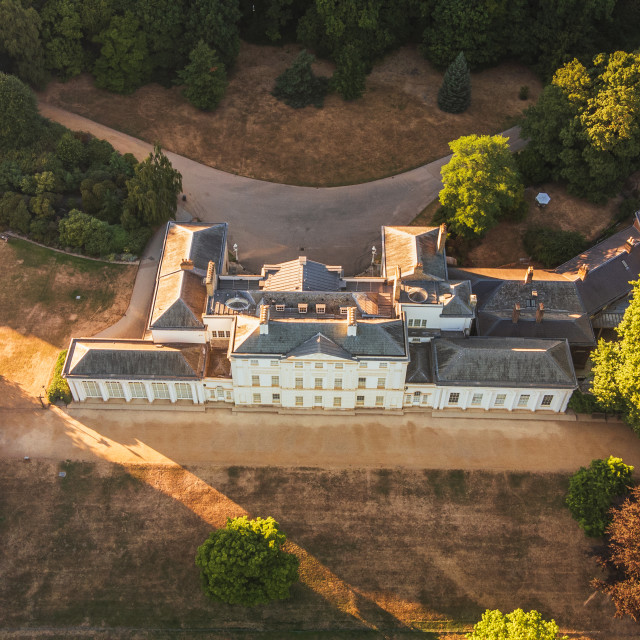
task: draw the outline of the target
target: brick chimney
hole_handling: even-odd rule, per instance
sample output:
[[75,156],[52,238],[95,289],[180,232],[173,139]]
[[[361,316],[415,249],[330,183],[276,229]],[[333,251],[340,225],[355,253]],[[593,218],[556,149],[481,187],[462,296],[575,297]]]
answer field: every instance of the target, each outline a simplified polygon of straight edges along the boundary
[[515,303],[513,307],[512,314],[512,323],[516,324],[519,320],[520,312],[520,308],[521,308],[519,303]]
[[544,304],[540,302],[536,310],[536,323],[540,323],[543,321],[544,311]]
[[260,309],[259,324],[260,335],[267,335],[269,332],[269,325],[270,305],[260,305]]
[[348,307],[347,314],[347,336],[357,336],[356,308],[355,307]]
[[589,270],[589,266],[587,265],[581,265],[578,270],[578,276],[581,281],[585,280],[588,274]]
[[400,298],[401,288],[401,268],[398,266],[396,266],[394,276],[394,286],[393,293],[395,302],[399,302]]
[[213,296],[217,286],[217,277],[215,263],[209,260],[205,282],[207,296]]
[[185,258],[181,260],[181,262],[180,266],[182,270],[193,270],[194,268],[194,264],[192,260]]
[[625,250],[630,254],[634,248],[636,244],[636,240],[632,237],[629,237],[626,242],[625,245]]
[[440,225],[439,230],[437,244],[437,253],[441,255],[444,251],[447,234],[447,227],[444,223]]
[[532,282],[534,270],[532,266],[529,266],[526,273],[524,281],[524,284],[528,284]]

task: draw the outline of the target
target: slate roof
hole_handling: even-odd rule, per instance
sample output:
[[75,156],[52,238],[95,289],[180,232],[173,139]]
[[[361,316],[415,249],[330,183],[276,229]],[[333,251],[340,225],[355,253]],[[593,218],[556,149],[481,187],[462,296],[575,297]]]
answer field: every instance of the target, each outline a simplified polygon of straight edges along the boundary
[[[403,323],[398,320],[360,320],[357,324],[357,335],[347,336],[347,322],[331,320],[270,320],[268,334],[260,334],[258,320],[252,317],[238,316],[232,356],[247,354],[268,354],[286,356],[309,341],[317,338],[318,334],[331,341],[352,357],[372,357],[377,356],[401,358],[405,356],[405,344]],[[309,344],[302,349],[310,349]]]
[[386,277],[391,277],[396,266],[400,266],[402,278],[411,276],[419,263],[423,264],[423,273],[433,278],[445,280],[448,278],[445,252],[437,254],[437,243],[439,231],[439,227],[396,227],[382,226],[384,256],[383,257]]
[[320,332],[308,340],[290,351],[286,357],[300,357],[310,355],[322,354],[344,359],[352,359],[350,354],[345,350],[334,342],[322,334]]
[[154,328],[203,328],[204,325],[201,320],[206,302],[206,290],[202,283],[202,277],[190,271],[180,270],[160,278],[157,285],[156,294],[152,310],[150,325]]
[[410,357],[410,361],[407,367],[406,377],[405,381],[408,383],[421,384],[433,383],[433,368],[431,354],[431,342],[425,343],[412,343],[409,345]]
[[294,260],[274,265],[264,265],[262,272],[265,279],[262,285],[264,290],[283,291],[338,291],[341,287],[341,280],[342,268],[338,266],[330,266],[310,260],[305,257],[300,257]]
[[[520,281],[511,280],[474,284],[474,291],[478,297],[478,307],[476,329],[480,336],[566,339],[573,345],[592,345],[596,343],[592,328],[578,293],[575,283],[565,281],[543,281],[535,280],[527,285]],[[536,323],[536,307],[541,301],[544,305],[544,314],[542,322]],[[518,323],[512,323],[513,305],[518,302],[521,307]]]
[[577,384],[567,340],[473,337],[471,338],[451,339],[437,338],[431,341],[432,356],[435,383],[441,385],[523,387],[575,388]]
[[[593,315],[611,303],[627,295],[631,290],[630,281],[637,280],[640,273],[640,232],[634,226],[630,226],[584,252],[557,268],[556,272],[575,282],[580,296],[588,313]],[[583,266],[588,266],[589,270],[584,281],[579,278],[578,270]],[[630,250],[626,244],[630,237],[636,243]]]
[[474,313],[470,303],[471,291],[471,285],[469,281],[456,282],[446,281],[423,280],[417,281],[411,280],[402,282],[401,288],[400,299],[401,304],[442,304],[442,315],[454,317],[473,317]]
[[156,380],[175,379],[200,379],[204,365],[204,345],[159,345],[145,340],[123,340],[75,339],[71,343],[63,372],[65,377],[95,379],[143,379]]
[[[169,222],[166,231],[149,322],[150,328],[190,329],[203,327],[202,318],[206,300],[206,290],[202,280],[206,272],[209,261],[215,261],[219,275],[224,264],[224,253],[226,245],[227,224],[198,224]],[[193,262],[193,270],[182,270],[181,263],[186,258]]]

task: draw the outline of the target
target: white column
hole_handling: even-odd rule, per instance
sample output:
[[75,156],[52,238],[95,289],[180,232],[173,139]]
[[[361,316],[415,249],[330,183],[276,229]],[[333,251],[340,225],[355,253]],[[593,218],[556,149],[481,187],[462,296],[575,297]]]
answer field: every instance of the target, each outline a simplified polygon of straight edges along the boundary
[[568,404],[569,401],[573,392],[572,390],[566,390],[564,394],[564,398],[561,402],[561,408],[558,410],[561,412],[566,412]]
[[107,391],[106,386],[103,381],[98,381],[98,385],[100,389],[102,397],[105,402],[107,401],[109,396]]
[[205,394],[205,390],[202,383],[192,383],[192,391],[194,394],[195,402],[199,404],[204,404],[206,400]]
[[177,399],[177,396],[174,383],[172,382],[168,382],[167,385],[169,390],[170,402],[175,403]]
[[126,402],[130,402],[132,398],[132,397],[128,382],[122,381],[121,384],[122,385]]
[[148,400],[151,404],[154,400],[154,396],[152,387],[150,382],[148,382],[144,381],[143,385],[144,384]]
[[536,410],[540,395],[540,392],[536,392],[531,394],[530,403],[530,410],[533,412],[537,411]]
[[67,379],[74,401],[79,402],[83,402],[86,398],[83,387],[82,383],[72,380]]
[[508,404],[508,411],[512,411],[516,405],[518,399],[520,395],[520,391],[514,391],[511,400]]

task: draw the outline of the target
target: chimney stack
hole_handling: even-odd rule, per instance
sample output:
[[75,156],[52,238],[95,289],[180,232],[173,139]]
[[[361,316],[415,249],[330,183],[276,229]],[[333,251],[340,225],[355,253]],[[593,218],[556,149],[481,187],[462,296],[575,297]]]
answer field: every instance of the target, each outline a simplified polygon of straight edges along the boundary
[[444,223],[440,225],[439,230],[437,244],[437,253],[441,255],[444,251],[447,234],[447,227]]
[[194,268],[194,264],[192,260],[185,258],[181,260],[181,262],[180,266],[182,270],[193,270]]
[[477,306],[477,295],[475,294],[471,294],[470,297],[470,305],[472,309],[475,309]]
[[540,303],[537,308],[536,311],[536,323],[541,323],[543,319],[544,313],[544,304]]
[[529,266],[526,273],[524,281],[524,284],[528,284],[532,282],[534,270],[532,266]]
[[581,267],[580,265],[578,272],[578,276],[581,281],[585,280],[588,274],[589,270],[589,266],[587,265],[582,265]]
[[625,245],[625,250],[626,250],[628,254],[630,254],[634,248],[636,243],[636,241],[633,237],[629,237],[626,242]]
[[519,303],[515,303],[513,308],[512,315],[512,323],[516,324],[519,320],[520,312],[520,305]]
[[394,276],[394,286],[393,293],[395,302],[399,302],[401,290],[401,268],[398,266],[396,266]]
[[347,314],[347,336],[357,336],[356,308],[355,307],[348,307]]
[[217,286],[217,279],[215,263],[213,261],[209,261],[205,280],[206,292],[209,297],[213,296]]
[[260,335],[265,335],[269,333],[269,325],[270,305],[266,305],[262,304],[264,305],[260,305],[260,310],[259,323]]

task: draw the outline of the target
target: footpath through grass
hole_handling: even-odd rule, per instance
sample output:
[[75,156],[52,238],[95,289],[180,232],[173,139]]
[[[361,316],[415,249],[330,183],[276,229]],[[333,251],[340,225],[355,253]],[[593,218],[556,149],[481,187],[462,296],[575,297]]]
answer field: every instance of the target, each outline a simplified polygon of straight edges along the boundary
[[[86,637],[101,635],[96,629],[135,630],[139,637],[219,637],[310,638],[453,637],[470,628],[486,608],[536,608],[568,630],[603,633],[600,637],[633,637],[631,625],[613,618],[610,605],[597,596],[584,606],[592,591],[587,585],[595,570],[587,541],[562,504],[568,479],[564,475],[504,474],[452,471],[351,470],[329,471],[307,469],[120,466],[107,463],[0,462],[0,533],[4,542],[0,550],[0,619],[4,629],[33,628],[85,629]],[[201,594],[194,553],[215,523],[240,512],[276,518],[303,559],[304,580],[294,586],[289,601],[251,608],[213,604]]]

